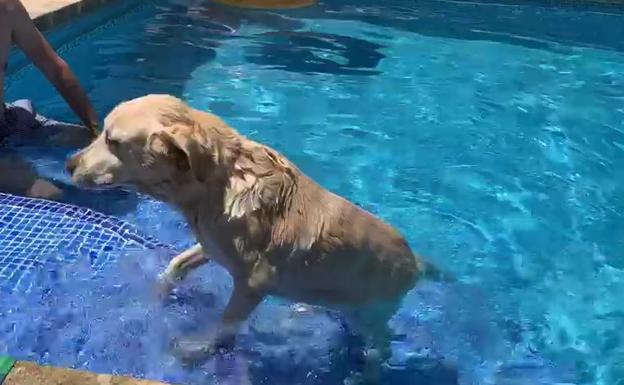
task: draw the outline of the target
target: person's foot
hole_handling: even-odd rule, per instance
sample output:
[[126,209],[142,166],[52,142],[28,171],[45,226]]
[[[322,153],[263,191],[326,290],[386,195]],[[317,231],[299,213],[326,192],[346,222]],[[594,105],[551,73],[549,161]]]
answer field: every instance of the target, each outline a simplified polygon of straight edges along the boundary
[[25,194],[27,197],[53,200],[57,200],[61,198],[63,191],[50,182],[42,179],[36,179],[30,187]]
[[0,192],[33,198],[57,200],[63,195],[62,190],[49,181],[40,178],[34,166],[28,161],[15,154],[8,154],[0,159]]

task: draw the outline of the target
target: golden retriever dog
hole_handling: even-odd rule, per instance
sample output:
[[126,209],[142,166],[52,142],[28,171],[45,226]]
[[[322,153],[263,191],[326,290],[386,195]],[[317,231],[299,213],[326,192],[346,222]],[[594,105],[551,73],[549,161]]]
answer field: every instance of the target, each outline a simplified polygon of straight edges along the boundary
[[[97,139],[70,159],[67,166],[74,182],[85,187],[130,186],[176,207],[188,221],[199,243],[173,259],[161,276],[162,283],[168,289],[192,270],[212,259],[224,267],[233,277],[233,291],[221,318],[222,328],[203,350],[207,351],[223,336],[232,335],[266,296],[273,295],[308,304],[324,306],[342,311],[352,328],[367,341],[367,362],[381,362],[390,355],[388,323],[405,295],[419,279],[430,274],[432,266],[413,254],[405,240],[394,228],[362,209],[318,185],[281,154],[269,147],[247,139],[214,115],[191,108],[180,100],[169,95],[149,95],[119,104],[106,118],[103,131]],[[376,372],[364,371],[369,379]]]

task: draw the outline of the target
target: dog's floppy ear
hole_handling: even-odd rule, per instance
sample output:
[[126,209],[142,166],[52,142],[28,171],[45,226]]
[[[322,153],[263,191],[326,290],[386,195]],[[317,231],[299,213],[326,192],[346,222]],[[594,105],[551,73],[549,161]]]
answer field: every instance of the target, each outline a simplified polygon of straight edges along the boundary
[[239,158],[236,164],[235,169],[229,181],[229,188],[226,193],[225,200],[228,212],[231,217],[241,217],[257,210],[261,210],[268,214],[276,214],[287,208],[291,201],[293,192],[296,187],[297,181],[296,173],[292,166],[280,155],[263,147],[257,146],[247,156]]
[[194,178],[201,182],[205,181],[210,170],[215,163],[211,141],[204,133],[194,127],[182,126],[181,125],[151,134],[148,140],[148,147],[151,153],[167,157],[180,172],[192,172]]

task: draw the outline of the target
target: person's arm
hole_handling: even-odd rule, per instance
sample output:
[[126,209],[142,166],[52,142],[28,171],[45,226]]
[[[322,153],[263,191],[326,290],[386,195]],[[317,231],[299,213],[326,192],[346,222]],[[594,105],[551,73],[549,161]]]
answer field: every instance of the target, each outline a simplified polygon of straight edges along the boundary
[[24,7],[19,0],[9,0],[15,5],[11,11],[14,15],[10,19],[13,24],[13,40],[17,45],[54,86],[85,125],[96,135],[98,120],[97,115],[86,94],[66,62],[60,57],[56,53],[44,37],[38,30]]

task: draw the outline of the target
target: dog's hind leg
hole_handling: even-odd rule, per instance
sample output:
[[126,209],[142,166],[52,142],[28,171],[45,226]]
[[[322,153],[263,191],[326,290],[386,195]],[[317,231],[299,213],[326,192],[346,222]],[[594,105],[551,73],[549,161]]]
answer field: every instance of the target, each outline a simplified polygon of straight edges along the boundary
[[199,243],[181,253],[172,259],[167,267],[159,276],[159,291],[165,295],[169,293],[175,284],[175,282],[181,280],[192,270],[208,262],[209,258],[205,254],[200,244]]
[[352,329],[353,333],[357,334],[364,338],[365,343],[364,356],[364,366],[361,371],[354,373],[345,382],[345,384],[364,384],[368,385],[379,384],[382,370],[383,363],[390,359],[392,353],[391,348],[391,341],[392,333],[388,325],[389,321],[397,310],[398,305],[393,303],[384,303],[382,304],[369,305],[362,309],[345,312],[348,324]]
[[242,282],[234,281],[234,289],[227,305],[222,315],[222,323],[229,329],[236,329],[241,322],[245,321],[265,296],[263,292],[250,287],[246,282]]
[[202,335],[183,341],[177,341],[176,348],[178,356],[187,363],[191,363],[195,364],[204,360],[208,357],[222,350],[232,350],[235,340],[235,336],[242,322],[246,320],[257,306],[264,299],[264,293],[251,288],[247,283],[235,280],[233,292],[221,318],[221,324],[215,329],[209,330]]

